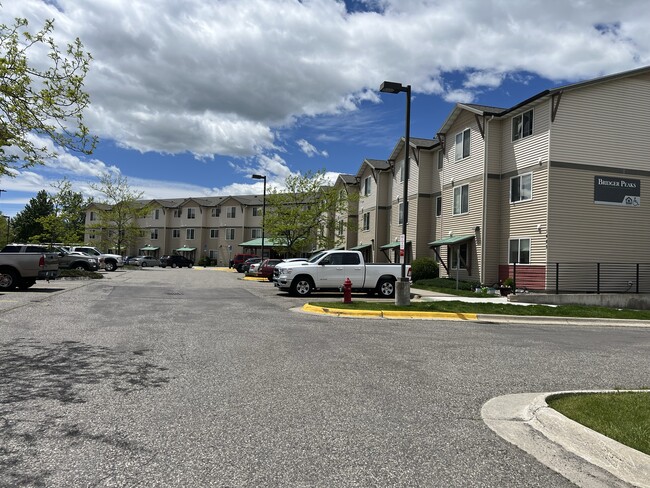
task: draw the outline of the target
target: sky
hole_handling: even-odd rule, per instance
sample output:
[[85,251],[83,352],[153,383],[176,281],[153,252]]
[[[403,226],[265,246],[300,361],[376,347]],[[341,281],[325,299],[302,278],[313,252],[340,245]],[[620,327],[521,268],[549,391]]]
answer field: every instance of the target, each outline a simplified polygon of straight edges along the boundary
[[92,101],[84,116],[90,130],[100,141],[92,156],[58,149],[59,156],[43,166],[19,169],[14,178],[0,177],[0,212],[13,217],[40,190],[55,192],[54,184],[66,178],[87,197],[99,195],[91,188],[105,172],[126,177],[131,189],[147,199],[262,194],[262,181],[250,179],[254,173],[267,175],[268,185],[281,188],[287,176],[322,170],[333,180],[339,173],[356,173],[364,159],[387,159],[405,130],[405,95],[379,93],[383,80],[412,85],[411,137],[433,138],[456,103],[474,103],[507,108],[552,87],[650,65],[650,13],[645,0],[223,0],[0,0],[0,23],[10,25],[15,17],[27,18],[32,32],[40,28],[46,19],[54,19],[54,38],[61,47],[78,37],[93,58],[84,86]]

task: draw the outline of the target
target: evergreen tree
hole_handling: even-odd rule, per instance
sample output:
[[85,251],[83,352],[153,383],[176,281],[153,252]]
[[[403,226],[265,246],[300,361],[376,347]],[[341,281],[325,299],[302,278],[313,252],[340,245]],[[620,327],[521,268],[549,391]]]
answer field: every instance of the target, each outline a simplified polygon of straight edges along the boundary
[[[13,227],[14,239],[18,242],[48,242],[50,238],[44,237],[45,231],[40,219],[54,214],[54,206],[50,198],[45,190],[42,190],[37,193],[36,197],[32,198],[21,212],[17,213],[13,220]],[[33,241],[34,237],[39,237],[38,239]]]

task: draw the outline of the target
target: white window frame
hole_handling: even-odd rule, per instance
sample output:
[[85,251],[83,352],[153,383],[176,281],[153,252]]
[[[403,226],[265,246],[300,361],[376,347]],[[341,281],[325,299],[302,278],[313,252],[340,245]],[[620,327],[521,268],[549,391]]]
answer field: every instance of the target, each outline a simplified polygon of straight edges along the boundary
[[196,217],[196,208],[190,207],[188,208],[187,209],[187,219],[195,219]]
[[182,209],[178,208],[175,208],[173,211],[173,218],[181,218],[182,216]]
[[371,182],[372,178],[371,176],[367,176],[364,180],[364,196],[368,196],[371,195]]
[[444,161],[444,151],[440,150],[437,155],[437,168],[438,170],[442,170],[443,169]]
[[255,217],[262,216],[262,207],[253,207],[252,212],[252,216]]
[[[530,237],[522,237],[520,238],[510,238],[508,244],[508,264],[515,264],[515,263],[512,259],[513,247],[513,243],[517,242],[517,247],[516,251],[517,255],[517,259],[516,264],[526,264],[530,264],[531,260],[531,253],[532,243]],[[522,257],[522,242],[527,242],[528,246],[527,253],[528,253],[527,260],[523,263],[521,259]]]
[[468,128],[461,132],[457,133],[455,137],[455,160],[458,161],[466,158],[470,156],[471,130]]
[[400,163],[400,168],[399,181],[401,184],[404,180],[405,161],[403,159]]
[[150,239],[154,240],[158,240],[158,229],[156,228],[152,228],[150,232]]
[[211,217],[219,217],[220,215],[220,207],[215,207],[211,209]]
[[[515,203],[532,200],[533,196],[533,172],[515,176],[510,179],[510,203]],[[518,186],[519,198],[515,199],[513,192],[513,186],[516,180],[520,181],[517,186]],[[525,179],[529,179],[529,188],[528,195],[524,195],[525,189],[523,183]]]
[[367,212],[363,213],[363,226],[362,230],[365,231],[369,231],[370,229],[370,212]]
[[398,205],[398,224],[401,225],[403,224],[404,208],[404,202],[400,202]]
[[437,198],[436,196],[435,203],[436,207],[435,208],[435,216],[437,217],[441,217],[442,213],[442,198],[443,197],[439,196]]
[[262,237],[262,228],[252,228],[251,231],[251,239],[257,239]]
[[[465,184],[460,186],[454,187],[453,198],[453,206],[452,215],[463,215],[469,213],[469,184]],[[463,189],[466,189],[466,196],[464,199],[463,193]],[[463,209],[463,203],[466,202],[466,209]]]
[[339,220],[338,222],[337,229],[338,233],[336,234],[339,236],[343,236],[344,232],[344,222],[343,220]]
[[231,241],[235,240],[235,228],[226,228],[226,237],[225,235],[226,240]]
[[187,228],[186,231],[186,239],[189,240],[194,240],[195,238],[195,229],[193,228]]
[[172,238],[180,238],[180,229],[172,229]]
[[231,206],[227,208],[227,211],[226,218],[232,219],[236,218],[236,206]]
[[159,220],[160,218],[160,209],[154,209],[153,212],[153,219],[155,220]]
[[96,215],[94,211],[91,211],[89,215],[89,221],[95,221],[96,219]]
[[[512,142],[531,136],[533,134],[534,122],[534,115],[533,108],[529,110],[521,113],[513,117],[511,126],[512,130]],[[529,121],[528,125],[525,125],[526,119],[529,115]]]
[[219,229],[217,228],[214,228],[210,229],[210,238],[213,239],[218,239],[219,237]]

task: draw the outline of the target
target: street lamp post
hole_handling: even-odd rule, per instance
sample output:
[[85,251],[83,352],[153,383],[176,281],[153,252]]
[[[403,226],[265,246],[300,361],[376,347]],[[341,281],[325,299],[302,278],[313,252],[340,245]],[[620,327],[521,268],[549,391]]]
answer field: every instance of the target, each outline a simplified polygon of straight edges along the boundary
[[261,255],[262,261],[264,260],[265,238],[265,223],[266,189],[266,179],[267,179],[266,175],[254,174],[251,177],[254,179],[263,179],[263,204],[262,227],[262,234]]
[[403,182],[403,201],[402,224],[402,235],[400,239],[400,249],[402,256],[401,277],[400,281],[396,283],[395,298],[395,305],[402,306],[410,305],[410,283],[406,273],[406,242],[408,211],[408,190],[409,168],[410,130],[410,114],[411,92],[411,85],[404,86],[400,83],[385,81],[380,85],[380,92],[396,94],[402,92],[406,92],[406,114],[405,137],[404,175]]

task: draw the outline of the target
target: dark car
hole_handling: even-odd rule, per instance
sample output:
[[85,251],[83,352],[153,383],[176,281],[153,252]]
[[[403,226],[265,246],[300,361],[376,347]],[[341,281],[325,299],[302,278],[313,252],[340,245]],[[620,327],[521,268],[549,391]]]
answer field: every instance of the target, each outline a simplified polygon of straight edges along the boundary
[[251,257],[238,266],[235,266],[236,270],[240,273],[246,273],[248,270],[251,264],[261,262],[261,258],[257,257]]
[[192,268],[194,264],[192,260],[180,255],[168,255],[160,258],[160,265],[163,269],[164,267],[169,266],[173,268],[180,267],[185,267]]
[[260,265],[257,271],[256,277],[266,278],[270,281],[273,281],[273,270],[277,264],[283,261],[282,259],[265,259]]
[[236,254],[232,260],[230,266],[230,267],[234,268],[238,271],[241,266],[247,259],[251,258],[255,258],[258,256],[251,254]]

